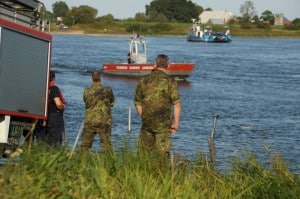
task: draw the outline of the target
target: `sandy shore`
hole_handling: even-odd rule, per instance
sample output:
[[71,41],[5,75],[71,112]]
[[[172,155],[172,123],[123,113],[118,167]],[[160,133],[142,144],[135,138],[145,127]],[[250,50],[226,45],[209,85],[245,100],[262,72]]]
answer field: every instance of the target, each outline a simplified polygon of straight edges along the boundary
[[77,35],[85,35],[84,31],[79,30],[75,31],[71,31],[67,30],[69,31],[53,31],[49,34],[62,34]]
[[94,36],[92,35],[97,36],[112,36],[125,37],[129,37],[133,35],[130,34],[116,34],[118,33],[113,34],[109,33],[110,34],[102,34],[96,33],[98,34],[85,33],[84,31],[80,30],[66,30],[64,31],[54,31],[50,32],[50,34],[55,35],[85,35]]

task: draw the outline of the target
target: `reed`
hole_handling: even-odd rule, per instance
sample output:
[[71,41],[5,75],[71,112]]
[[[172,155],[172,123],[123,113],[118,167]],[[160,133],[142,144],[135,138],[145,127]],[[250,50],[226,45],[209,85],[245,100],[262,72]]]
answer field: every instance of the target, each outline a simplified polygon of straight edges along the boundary
[[1,198],[125,198],[205,198],[300,198],[300,179],[298,175],[290,171],[278,154],[270,158],[270,163],[267,168],[260,163],[253,154],[248,153],[239,159],[233,160],[231,170],[224,172],[216,170],[206,155],[199,153],[191,160],[176,157],[171,161],[156,156],[147,152],[138,154],[128,147],[116,153],[101,154],[95,151],[86,152],[76,151],[70,156],[71,150],[67,149],[59,150],[51,149],[41,145],[32,147],[30,155],[26,151],[17,159],[9,159],[4,166],[0,167],[0,188]]

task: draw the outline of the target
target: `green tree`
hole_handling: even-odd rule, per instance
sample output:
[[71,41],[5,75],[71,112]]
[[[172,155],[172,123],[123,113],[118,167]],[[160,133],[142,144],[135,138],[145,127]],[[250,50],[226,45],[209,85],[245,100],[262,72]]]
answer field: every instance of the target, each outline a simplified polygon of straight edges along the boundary
[[139,12],[137,14],[136,12],[134,19],[139,22],[144,22],[146,20],[145,15],[145,13]]
[[157,22],[166,23],[170,20],[164,15],[165,14],[159,13],[156,15],[155,16],[152,20]]
[[260,22],[260,18],[256,15],[255,14],[252,18],[251,22],[255,24],[258,24]]
[[165,18],[169,21],[180,22],[190,22],[191,17],[192,18],[197,18],[202,10],[195,4],[191,2],[193,1],[181,0],[155,0],[150,3],[150,5],[146,5],[146,15],[148,20],[153,21],[157,21],[157,19],[161,19]]
[[59,2],[54,2],[56,3],[52,4],[53,13],[54,17],[67,17],[69,10],[70,10],[67,4],[63,1],[57,1]]
[[72,24],[90,24],[95,22],[96,17],[98,13],[98,10],[94,8],[89,6],[81,5],[81,6],[72,8],[68,17],[70,17],[72,20]]
[[94,24],[93,23],[93,27],[99,30],[107,31],[108,27],[110,27],[114,26],[115,23],[114,18],[112,14],[108,14],[100,17],[97,17]]
[[113,22],[114,20],[114,18],[112,14],[108,14],[97,18],[97,21],[106,21]]
[[47,10],[47,14],[51,23],[56,22],[56,18],[52,12],[48,11]]
[[287,25],[286,24],[284,28],[290,30],[300,30],[300,18],[297,18],[293,20],[291,24]]
[[270,21],[268,22],[272,25],[274,25],[274,16],[272,12],[268,10],[267,10],[263,12],[260,18],[261,19],[264,21]]
[[113,25],[114,23],[114,18],[112,14],[109,14],[96,18],[95,22],[98,27],[101,28],[105,28],[110,25]]
[[300,25],[300,18],[297,18],[293,20],[292,23],[292,24],[296,25]]
[[246,1],[245,3],[240,6],[240,13],[242,14],[242,18],[243,22],[250,22],[253,17],[256,13],[254,6],[254,3],[251,1]]
[[202,6],[196,5],[196,11],[198,15],[199,16],[204,10],[204,8]]

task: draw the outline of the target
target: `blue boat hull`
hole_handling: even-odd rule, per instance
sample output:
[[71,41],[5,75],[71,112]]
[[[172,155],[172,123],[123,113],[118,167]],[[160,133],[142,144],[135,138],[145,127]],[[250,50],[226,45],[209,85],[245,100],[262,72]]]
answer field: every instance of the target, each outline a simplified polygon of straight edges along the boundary
[[218,36],[214,36],[204,35],[203,37],[191,35],[188,35],[187,37],[187,41],[192,42],[201,42],[218,43],[228,43],[232,41],[231,37],[229,36],[231,35]]

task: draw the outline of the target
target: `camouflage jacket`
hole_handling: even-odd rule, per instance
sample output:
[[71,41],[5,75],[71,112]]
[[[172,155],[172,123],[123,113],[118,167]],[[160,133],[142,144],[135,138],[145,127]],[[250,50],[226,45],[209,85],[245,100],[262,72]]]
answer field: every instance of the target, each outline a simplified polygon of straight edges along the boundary
[[114,96],[111,88],[110,87],[106,87],[98,83],[93,83],[91,87],[85,88],[83,94],[83,100],[85,104],[85,121],[87,124],[94,125],[107,124],[111,125],[112,124],[112,120],[111,107],[113,107],[115,101],[114,100]]
[[154,132],[158,132],[163,129],[167,129],[171,127],[173,118],[173,114],[172,109],[173,105],[181,102],[178,88],[176,82],[169,76],[162,71],[157,69],[152,71],[152,73],[141,78],[137,86],[135,93],[134,101],[135,105],[139,105],[142,106],[142,128]]

